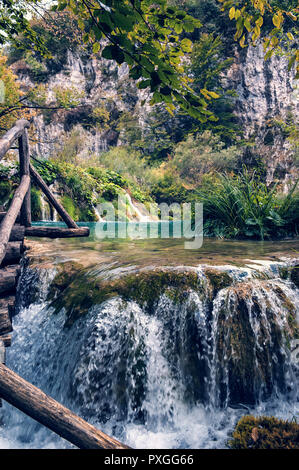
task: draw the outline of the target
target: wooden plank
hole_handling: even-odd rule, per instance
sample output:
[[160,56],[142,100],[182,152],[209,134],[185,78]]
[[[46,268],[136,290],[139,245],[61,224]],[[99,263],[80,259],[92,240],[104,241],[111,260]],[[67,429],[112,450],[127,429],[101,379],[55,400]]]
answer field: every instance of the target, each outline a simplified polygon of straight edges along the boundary
[[41,177],[31,164],[30,165],[30,173],[34,181],[40,188],[44,193],[49,201],[53,206],[56,210],[62,219],[67,225],[70,228],[78,228],[77,224],[76,224],[63,207],[56,199],[49,188]]
[[17,216],[20,211],[23,201],[29,187],[30,183],[30,175],[24,175],[21,180],[20,185],[15,192],[13,199],[7,212],[6,217],[2,221],[0,225],[0,266],[5,256],[6,249],[10,236],[12,228],[15,223]]
[[12,229],[9,240],[10,242],[15,241],[23,241],[25,236],[25,228],[23,225],[15,224]]
[[[21,178],[24,174],[30,176],[30,149],[29,145],[28,132],[25,128],[19,140],[19,150],[20,168],[20,172]],[[25,196],[21,210],[21,224],[27,227],[31,226],[31,187],[30,184]]]
[[32,237],[60,238],[83,237],[88,237],[90,232],[89,228],[85,227],[73,229],[68,228],[54,227],[38,227],[30,227],[26,228],[25,232],[25,236]]
[[9,315],[8,308],[7,308],[3,307],[5,308],[0,308],[0,335],[3,335],[11,332],[12,330],[12,326]]
[[15,140],[21,136],[24,130],[25,129],[30,127],[30,123],[26,120],[20,120],[16,122],[15,126],[8,131],[0,140],[0,161],[10,148]]
[[128,447],[111,437],[110,437],[86,422],[82,419],[34,386],[23,379],[4,365],[0,363],[0,397],[6,401],[73,444],[82,449],[128,449]]

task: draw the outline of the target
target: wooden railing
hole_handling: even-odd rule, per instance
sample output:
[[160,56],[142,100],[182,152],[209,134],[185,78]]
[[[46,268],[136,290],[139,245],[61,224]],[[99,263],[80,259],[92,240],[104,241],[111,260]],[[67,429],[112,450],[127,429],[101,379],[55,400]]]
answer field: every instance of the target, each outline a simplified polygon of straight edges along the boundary
[[[62,206],[55,198],[42,178],[30,164],[30,154],[28,134],[29,122],[20,119],[16,124],[0,141],[0,161],[11,148],[14,141],[18,138],[18,144],[20,164],[20,184],[15,192],[14,197],[6,214],[0,213],[0,266],[5,255],[9,244],[15,239],[23,240],[25,235],[30,236],[60,237],[89,236],[89,228],[79,228]],[[0,381],[0,403],[2,398],[26,414],[78,447],[85,449],[128,449],[128,447],[115,439],[105,434],[79,417],[34,386],[23,379],[14,372],[5,366],[5,348],[10,345],[11,337],[4,337],[3,334],[12,330],[10,319],[6,310],[6,315],[0,315]],[[31,227],[31,195],[30,191],[31,177],[34,182],[44,193],[69,228],[45,227]],[[5,292],[15,285],[15,276],[8,271],[3,279],[4,270],[0,271],[0,293]],[[18,217],[21,225],[14,225]],[[2,279],[5,285],[1,284]]]
[[[11,149],[14,142],[18,140],[19,157],[20,167],[20,184],[15,192],[13,200],[8,211],[2,221],[0,227],[0,266],[4,258],[13,227],[20,212],[20,224],[25,227],[25,235],[54,238],[65,237],[84,237],[89,236],[89,229],[85,227],[81,228],[77,225],[60,203],[56,199],[47,185],[30,163],[30,150],[28,134],[29,122],[25,120],[19,120],[0,140],[0,161],[7,152]],[[66,224],[68,229],[57,227],[31,227],[31,179],[43,192],[46,196],[49,202],[56,210],[61,218]]]

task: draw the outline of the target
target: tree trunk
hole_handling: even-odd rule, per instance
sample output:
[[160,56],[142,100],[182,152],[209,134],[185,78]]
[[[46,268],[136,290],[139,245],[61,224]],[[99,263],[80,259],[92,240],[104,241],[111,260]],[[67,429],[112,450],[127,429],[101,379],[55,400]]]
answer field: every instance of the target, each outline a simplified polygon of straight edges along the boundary
[[128,447],[103,433],[48,396],[36,387],[26,381],[5,366],[0,363],[0,397],[19,409],[23,412],[50,429],[65,439],[82,449],[128,449]]
[[30,127],[30,123],[28,121],[24,120],[20,120],[16,122],[15,126],[8,131],[0,140],[0,161],[2,158],[7,152],[11,147],[14,141],[21,136],[25,129]]
[[37,227],[35,226],[33,227],[26,228],[25,235],[31,237],[36,237],[59,238],[83,237],[89,237],[89,229],[85,227],[73,229],[69,229],[58,227]]
[[[29,144],[28,133],[27,129],[24,129],[23,133],[19,139],[19,152],[20,168],[20,172],[21,178],[24,174],[30,176],[30,151]],[[27,227],[31,226],[31,186],[30,184],[24,199],[21,211],[21,224]]]
[[41,177],[33,167],[34,166],[30,165],[30,172],[32,177],[34,181],[40,188],[44,193],[48,199],[50,203],[54,206],[58,213],[69,228],[78,228],[77,224],[76,224],[63,207],[56,199],[49,188]]
[[19,213],[25,196],[27,192],[30,185],[30,175],[24,175],[21,180],[20,186],[16,190],[12,201],[5,217],[2,221],[0,227],[0,266],[4,258],[7,245],[9,240],[12,228],[14,226],[17,216]]

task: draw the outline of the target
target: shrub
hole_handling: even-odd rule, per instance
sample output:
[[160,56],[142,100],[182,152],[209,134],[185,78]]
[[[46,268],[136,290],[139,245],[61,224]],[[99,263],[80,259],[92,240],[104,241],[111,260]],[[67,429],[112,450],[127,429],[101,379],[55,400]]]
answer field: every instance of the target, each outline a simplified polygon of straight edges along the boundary
[[250,416],[243,416],[236,426],[231,439],[228,443],[229,447],[233,449],[299,449],[299,423],[280,420],[273,417],[266,417],[262,416],[257,418],[249,415]]
[[244,172],[236,176],[231,176],[227,174],[221,175],[216,183],[198,193],[200,199],[204,205],[204,218],[206,234],[211,236],[215,235],[230,238],[251,238],[264,240],[272,237],[276,238],[298,233],[298,196],[296,192],[297,182],[287,196],[278,195],[276,185],[271,190],[255,175],[250,175],[245,169]]
[[170,161],[169,166],[172,170],[177,172],[182,179],[194,185],[198,185],[202,177],[202,175],[211,171],[229,171],[235,169],[237,165],[237,161],[239,152],[236,147],[224,148],[224,143],[220,141],[219,136],[212,135],[211,131],[206,131],[195,137],[191,135],[185,140],[176,146],[173,159]]
[[5,205],[9,200],[11,195],[12,189],[12,185],[10,181],[0,181],[0,205]]
[[180,203],[184,203],[188,200],[190,195],[188,191],[177,178],[172,175],[168,173],[163,176],[152,188],[151,193],[159,204],[164,203],[170,204],[174,202]]
[[41,192],[35,186],[31,186],[31,208],[32,220],[35,221],[41,220],[42,216],[42,209],[40,195],[41,197]]
[[153,172],[147,163],[145,159],[141,157],[139,153],[128,147],[115,147],[109,151],[100,155],[98,158],[98,164],[107,169],[116,172],[129,181],[138,185],[145,190],[149,188],[153,184],[154,180]]
[[78,106],[83,98],[85,97],[85,95],[84,91],[80,91],[75,87],[73,86],[69,87],[57,86],[53,88],[53,89],[57,103],[60,106],[66,109]]

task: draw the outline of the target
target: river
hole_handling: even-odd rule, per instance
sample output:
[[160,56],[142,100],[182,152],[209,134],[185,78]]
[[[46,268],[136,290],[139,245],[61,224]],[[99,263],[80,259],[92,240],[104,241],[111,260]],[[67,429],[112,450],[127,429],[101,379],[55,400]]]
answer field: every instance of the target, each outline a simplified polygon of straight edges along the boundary
[[[298,417],[299,410],[298,389],[299,375],[298,364],[290,352],[298,334],[299,299],[294,267],[298,262],[298,241],[266,242],[229,241],[205,239],[201,249],[186,250],[182,239],[114,239],[98,240],[95,236],[95,225],[91,224],[91,237],[87,239],[53,240],[34,239],[27,243],[28,249],[18,289],[17,305],[18,313],[13,320],[14,331],[12,345],[7,354],[7,365],[22,376],[102,430],[135,448],[225,448],[236,421],[244,414],[268,415],[291,419]],[[0,411],[0,448],[62,448],[71,446],[6,403]]]

